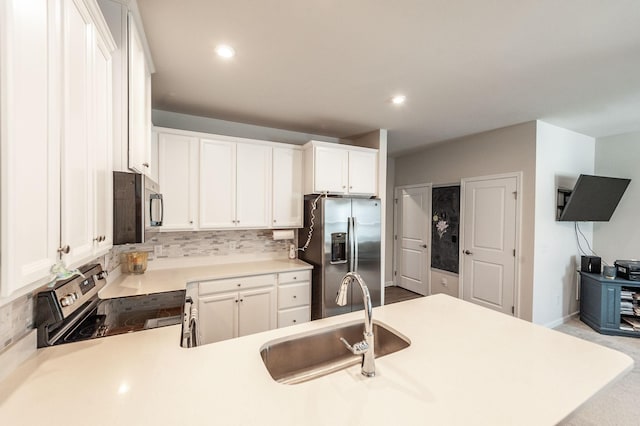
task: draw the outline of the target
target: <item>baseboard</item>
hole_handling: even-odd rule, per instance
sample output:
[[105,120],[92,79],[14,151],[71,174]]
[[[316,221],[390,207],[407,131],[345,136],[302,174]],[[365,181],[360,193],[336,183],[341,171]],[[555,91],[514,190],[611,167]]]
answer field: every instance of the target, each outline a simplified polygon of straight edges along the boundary
[[385,287],[393,286],[396,284],[392,281],[389,281],[385,282]]
[[553,321],[543,325],[546,327],[549,328],[555,328],[563,324],[568,322],[579,315],[579,311],[576,311],[576,312]]

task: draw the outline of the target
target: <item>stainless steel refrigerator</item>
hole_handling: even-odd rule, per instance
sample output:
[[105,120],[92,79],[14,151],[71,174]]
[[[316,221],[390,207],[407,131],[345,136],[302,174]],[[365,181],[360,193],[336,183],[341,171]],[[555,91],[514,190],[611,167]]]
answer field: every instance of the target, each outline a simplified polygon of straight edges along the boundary
[[364,305],[360,288],[351,284],[348,302],[345,306],[338,306],[335,301],[340,282],[347,272],[356,271],[363,277],[369,289],[374,307],[381,304],[381,221],[380,217],[381,203],[379,199],[321,197],[317,202],[315,211],[312,203],[318,196],[305,196],[304,208],[305,214],[304,223],[305,227],[299,230],[298,239],[301,246],[307,242],[311,224],[312,212],[315,219],[310,244],[306,250],[299,252],[299,258],[313,265],[311,319],[317,319],[363,309]]

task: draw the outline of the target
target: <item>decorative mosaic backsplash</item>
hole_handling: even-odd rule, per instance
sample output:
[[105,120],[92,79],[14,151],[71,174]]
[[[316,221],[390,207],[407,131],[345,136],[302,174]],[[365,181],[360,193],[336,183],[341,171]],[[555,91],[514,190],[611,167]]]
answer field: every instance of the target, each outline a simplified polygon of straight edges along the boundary
[[[115,246],[107,257],[108,270],[113,271],[122,264],[121,254],[132,251],[149,251],[148,261],[151,262],[156,259],[171,258],[225,256],[259,253],[277,253],[287,256],[289,244],[294,243],[294,240],[273,240],[273,230],[229,230],[227,231],[196,231],[160,233],[143,244],[134,244]],[[161,246],[161,254],[156,256],[154,251],[156,246]]]
[[5,348],[28,334],[33,327],[34,314],[33,313],[33,294],[31,293],[15,300],[1,307],[0,308],[0,353]]

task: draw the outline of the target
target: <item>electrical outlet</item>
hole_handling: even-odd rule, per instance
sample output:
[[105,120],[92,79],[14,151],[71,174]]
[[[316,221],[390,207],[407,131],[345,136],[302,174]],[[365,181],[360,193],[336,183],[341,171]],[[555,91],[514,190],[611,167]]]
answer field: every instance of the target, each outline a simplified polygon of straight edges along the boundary
[[231,240],[230,242],[229,240],[229,250],[236,250],[237,246],[237,242],[235,240]]
[[291,259],[295,259],[296,257],[296,247],[294,244],[290,244],[289,247],[289,258]]
[[155,245],[154,248],[154,255],[156,258],[160,256],[162,256],[162,245]]

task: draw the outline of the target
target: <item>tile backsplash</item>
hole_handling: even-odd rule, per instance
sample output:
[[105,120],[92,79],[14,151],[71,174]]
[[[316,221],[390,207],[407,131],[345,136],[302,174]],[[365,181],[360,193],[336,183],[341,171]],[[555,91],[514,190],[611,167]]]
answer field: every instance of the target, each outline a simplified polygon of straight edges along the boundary
[[[122,262],[122,253],[133,251],[149,251],[148,261],[152,263],[155,259],[174,258],[222,256],[229,256],[258,253],[262,254],[267,253],[282,254],[283,258],[287,256],[289,244],[297,242],[293,240],[273,240],[273,230],[228,230],[226,231],[196,231],[161,233],[157,234],[148,241],[142,244],[134,244],[115,246],[107,257],[108,270],[112,271],[120,266]],[[159,256],[155,254],[156,247],[160,247]]]
[[0,353],[7,347],[27,335],[33,327],[34,315],[34,302],[33,293],[28,294],[20,297],[15,300],[0,307]]

